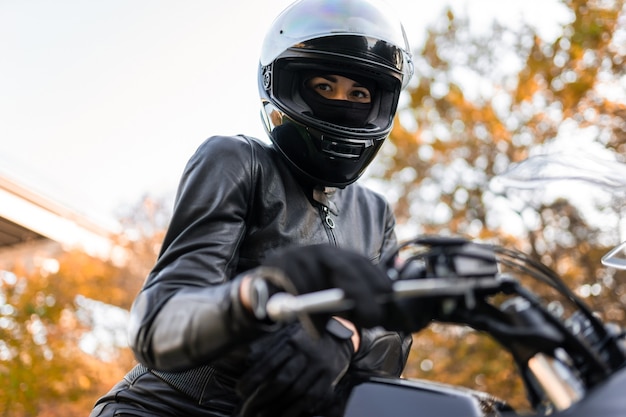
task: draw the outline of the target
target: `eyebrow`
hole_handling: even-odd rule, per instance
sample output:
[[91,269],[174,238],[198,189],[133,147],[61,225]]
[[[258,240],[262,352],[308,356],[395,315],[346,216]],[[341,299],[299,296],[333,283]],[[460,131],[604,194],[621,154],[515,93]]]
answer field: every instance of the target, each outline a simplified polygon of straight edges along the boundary
[[[337,83],[338,81],[337,76],[333,75],[319,75],[316,77],[319,77],[332,82]],[[353,87],[357,87],[367,89],[369,92],[369,88],[355,80],[351,78],[347,77],[344,78],[350,79],[353,83]]]

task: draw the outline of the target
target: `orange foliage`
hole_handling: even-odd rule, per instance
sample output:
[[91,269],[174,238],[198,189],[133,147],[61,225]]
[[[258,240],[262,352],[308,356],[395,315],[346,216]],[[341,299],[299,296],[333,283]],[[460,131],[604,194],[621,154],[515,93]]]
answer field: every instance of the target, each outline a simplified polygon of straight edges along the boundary
[[[129,368],[133,361],[130,351],[123,346],[112,350],[116,355],[108,361],[98,359],[82,350],[79,344],[91,325],[85,312],[77,303],[77,296],[101,298],[127,304],[134,294],[123,293],[116,285],[120,270],[107,262],[92,258],[80,252],[64,253],[58,260],[58,272],[38,270],[28,272],[18,265],[12,272],[3,271],[0,280],[0,296],[6,300],[0,316],[4,322],[0,329],[0,377],[3,381],[3,388],[0,392],[0,415],[10,417],[57,415],[86,415],[99,395],[107,391]],[[141,279],[135,279],[140,285]]]

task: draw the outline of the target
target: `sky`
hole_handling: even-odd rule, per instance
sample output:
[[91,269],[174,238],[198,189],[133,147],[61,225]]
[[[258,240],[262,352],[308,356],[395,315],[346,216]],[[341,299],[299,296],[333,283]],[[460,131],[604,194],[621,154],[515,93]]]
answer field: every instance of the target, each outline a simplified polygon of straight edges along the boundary
[[[265,137],[259,113],[257,82],[258,57],[264,33],[274,18],[292,0],[229,0],[106,0],[0,0],[0,173],[95,220],[115,218],[125,207],[136,204],[144,195],[172,197],[185,164],[197,147],[209,136],[240,134]],[[427,29],[447,6],[466,14],[475,28],[487,27],[494,18],[509,24],[518,24],[523,18],[544,29],[546,38],[558,22],[559,6],[557,0],[457,0],[437,1],[415,0],[386,0],[402,18],[412,49],[420,47]]]

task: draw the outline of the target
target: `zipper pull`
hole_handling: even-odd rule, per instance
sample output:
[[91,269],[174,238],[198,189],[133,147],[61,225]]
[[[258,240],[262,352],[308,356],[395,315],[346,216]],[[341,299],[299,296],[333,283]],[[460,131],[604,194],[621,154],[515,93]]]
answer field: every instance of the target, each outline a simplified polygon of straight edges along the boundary
[[326,224],[330,229],[334,229],[335,227],[335,223],[330,214],[328,207],[324,205],[322,205],[322,209],[325,215],[324,220]]

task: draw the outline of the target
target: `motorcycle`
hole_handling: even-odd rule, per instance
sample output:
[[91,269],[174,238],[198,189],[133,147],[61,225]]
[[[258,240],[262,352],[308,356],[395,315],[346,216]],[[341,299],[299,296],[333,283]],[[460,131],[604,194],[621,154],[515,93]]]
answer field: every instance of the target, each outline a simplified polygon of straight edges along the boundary
[[[393,293],[379,301],[393,307],[391,327],[416,332],[425,326],[421,316],[425,303],[434,311],[433,321],[465,325],[490,335],[511,354],[518,369],[534,416],[626,416],[626,397],[623,393],[626,385],[626,332],[615,324],[603,322],[555,272],[519,251],[455,237],[420,236],[401,245],[393,255],[382,263],[393,282]],[[461,387],[424,380],[358,375],[352,377],[341,389],[339,415],[346,417],[401,416],[522,416],[505,401],[487,393]],[[296,296],[281,292],[273,295],[265,306],[265,313],[274,321],[287,322],[318,312],[337,313],[351,307],[339,288]],[[564,167],[564,160],[545,162],[540,158],[515,167],[503,177],[507,185],[529,187],[545,165]],[[603,163],[585,179],[578,163],[575,178],[592,181],[604,187],[626,189],[624,166],[611,170]],[[625,242],[605,255],[601,263],[612,268],[626,269]],[[551,179],[564,178],[561,173]]]

